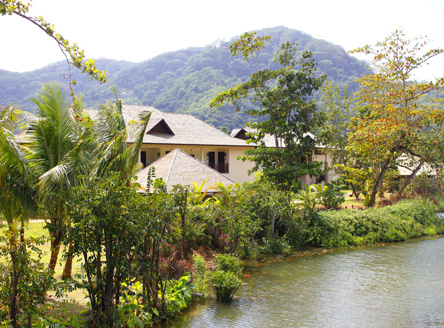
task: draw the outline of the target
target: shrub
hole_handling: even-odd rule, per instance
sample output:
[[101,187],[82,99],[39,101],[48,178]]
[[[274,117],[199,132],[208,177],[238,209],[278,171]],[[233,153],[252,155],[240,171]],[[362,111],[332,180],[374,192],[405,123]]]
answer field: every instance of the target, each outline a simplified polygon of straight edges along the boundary
[[231,272],[237,276],[240,276],[242,273],[242,267],[239,259],[235,257],[230,255],[218,254],[215,259],[216,265],[219,270],[226,272]]
[[124,290],[123,294],[120,298],[120,302],[117,307],[119,314],[120,320],[120,324],[129,327],[145,327],[151,324],[152,314],[147,311],[144,305],[140,304],[139,300],[142,296],[142,285],[138,280],[132,284],[122,283]]
[[196,274],[193,279],[194,289],[196,293],[200,293],[206,295],[210,293],[210,273],[206,268],[204,259],[198,254],[193,255],[194,269],[195,267]]
[[325,187],[321,194],[321,204],[325,206],[328,209],[336,209],[338,208],[344,203],[345,199],[343,194],[338,187],[330,184]]
[[[180,279],[176,280],[170,280],[166,282],[166,290],[164,295],[165,299],[165,317],[172,317],[178,314],[182,310],[188,306],[191,301],[192,295],[192,286],[190,282],[191,277],[189,273],[185,273]],[[158,296],[161,296],[160,292]]]
[[291,248],[285,236],[281,237],[280,239],[278,235],[274,236],[270,235],[272,234],[267,234],[267,236],[262,239],[263,245],[261,248],[262,253],[271,254],[280,254],[287,253],[289,252]]
[[363,210],[333,211],[313,213],[305,218],[308,222],[306,243],[313,246],[329,247],[361,245],[367,243],[371,243],[400,241],[423,235],[432,235],[444,232],[444,219],[435,214],[438,209],[438,207],[428,200],[409,200],[402,201],[392,206],[381,208],[371,208]]
[[0,259],[0,325],[16,327],[23,327],[31,320],[32,316],[39,315],[43,306],[46,302],[46,294],[49,289],[54,288],[57,297],[62,297],[62,285],[55,280],[53,271],[47,268],[41,261],[43,254],[39,247],[47,241],[44,237],[34,238],[27,238],[23,240],[18,240],[18,235],[17,230],[14,231],[8,230],[5,236],[0,236]]
[[227,302],[231,301],[234,295],[241,285],[242,281],[236,274],[231,271],[226,271],[218,270],[212,273],[211,279],[216,297],[217,300],[221,302]]

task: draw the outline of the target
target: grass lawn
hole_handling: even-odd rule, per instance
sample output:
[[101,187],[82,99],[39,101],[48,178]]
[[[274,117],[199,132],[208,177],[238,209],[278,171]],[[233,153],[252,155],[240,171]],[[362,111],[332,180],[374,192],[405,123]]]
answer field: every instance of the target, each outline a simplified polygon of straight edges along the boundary
[[[48,303],[43,312],[46,318],[52,317],[58,319],[67,317],[69,313],[78,315],[83,310],[87,310],[86,303],[89,301],[85,298],[86,294],[84,290],[75,290],[68,293],[64,299],[57,299],[54,294],[54,292],[50,290],[47,295]],[[38,220],[30,220],[27,224],[25,230],[25,237],[32,237],[49,236],[47,229],[44,228],[45,222]],[[64,249],[62,245],[55,271],[55,277],[60,280],[61,278],[65,262],[63,257]],[[43,253],[42,259],[42,263],[49,264],[50,258],[50,244],[49,241],[40,247]],[[73,276],[77,274],[81,274],[81,263],[80,258],[74,258],[73,263]],[[3,234],[8,228],[4,225],[0,227],[0,234]]]
[[[359,199],[356,199],[351,190],[340,190],[344,193],[345,201],[341,208],[349,208],[353,205],[354,206],[363,206],[363,202],[364,198],[363,195],[360,195]],[[384,192],[384,199],[389,198],[391,194],[391,193],[386,192],[385,194]],[[376,199],[376,204],[378,204],[382,199],[378,197]]]

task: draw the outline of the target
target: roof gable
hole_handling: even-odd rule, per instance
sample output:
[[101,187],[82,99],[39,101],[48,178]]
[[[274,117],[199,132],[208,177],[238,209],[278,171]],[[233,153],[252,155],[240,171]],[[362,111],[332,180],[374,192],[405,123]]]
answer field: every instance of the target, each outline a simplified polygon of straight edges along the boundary
[[[141,111],[151,111],[151,116],[145,134],[143,140],[144,144],[192,145],[225,146],[245,147],[252,148],[255,147],[249,145],[243,140],[231,137],[225,133],[199,119],[188,114],[170,113],[160,111],[152,107],[129,105],[123,104],[123,112],[126,122],[130,122],[131,120],[138,121],[138,116]],[[134,137],[129,137],[128,142],[134,142]]]
[[159,121],[146,132],[146,134],[162,134],[175,135],[171,128],[169,126],[164,119],[160,119]]
[[166,182],[167,192],[171,192],[175,185],[192,185],[195,181],[199,186],[202,182],[207,181],[202,191],[207,191],[211,192],[218,191],[212,187],[215,183],[219,182],[227,186],[235,183],[233,181],[183,151],[179,149],[175,149],[169,153],[148,166],[136,174],[138,183],[144,188],[147,189],[147,179],[148,173],[151,167],[155,167],[155,178],[161,178]]

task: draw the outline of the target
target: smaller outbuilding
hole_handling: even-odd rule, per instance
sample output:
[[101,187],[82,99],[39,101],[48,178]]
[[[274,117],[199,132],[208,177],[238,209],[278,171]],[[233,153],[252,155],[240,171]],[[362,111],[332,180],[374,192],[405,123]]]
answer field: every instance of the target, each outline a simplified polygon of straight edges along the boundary
[[142,186],[143,190],[147,190],[147,179],[151,167],[154,167],[155,177],[153,178],[162,178],[166,185],[167,192],[171,192],[175,185],[179,185],[186,186],[195,183],[198,185],[206,181],[201,192],[213,193],[218,191],[214,184],[221,183],[226,186],[236,183],[225,176],[197,159],[178,148],[177,148],[164,156],[152,163],[136,174],[138,183]]

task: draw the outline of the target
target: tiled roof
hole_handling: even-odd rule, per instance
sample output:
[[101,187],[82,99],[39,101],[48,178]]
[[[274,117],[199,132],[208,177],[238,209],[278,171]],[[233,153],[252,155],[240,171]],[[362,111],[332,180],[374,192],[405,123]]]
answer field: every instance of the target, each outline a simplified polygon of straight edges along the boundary
[[[238,129],[233,129],[231,133],[231,136],[237,138],[241,137],[242,135],[255,133],[253,132],[256,130],[246,127]],[[276,147],[276,143],[274,135],[266,134],[263,139],[264,142],[266,147],[273,148],[271,147]],[[316,136],[309,132],[304,134],[304,138],[306,136],[310,136],[311,138],[316,140]],[[279,147],[282,147],[284,145],[284,141],[281,139],[278,140],[279,144]],[[321,145],[317,145],[317,147],[324,147]],[[253,146],[253,143],[249,144]]]
[[[154,126],[163,120],[175,135],[168,133],[153,133],[145,134],[143,142],[145,144],[195,145],[224,146],[248,146],[244,140],[231,137],[218,129],[188,114],[166,113],[158,110],[153,107],[128,105],[123,105],[123,114],[126,122],[133,120],[137,121],[139,114],[143,111],[149,111],[152,113],[146,131],[150,131]],[[129,140],[131,143],[133,140]]]
[[176,149],[151,164],[136,174],[137,180],[146,191],[147,178],[150,167],[155,167],[155,178],[162,178],[166,183],[168,193],[172,190],[174,185],[183,185],[181,186],[192,185],[195,181],[199,186],[202,182],[207,181],[203,188],[203,191],[212,192],[217,190],[215,188],[211,188],[217,181],[227,186],[235,183],[234,182],[190,155],[179,149]]

